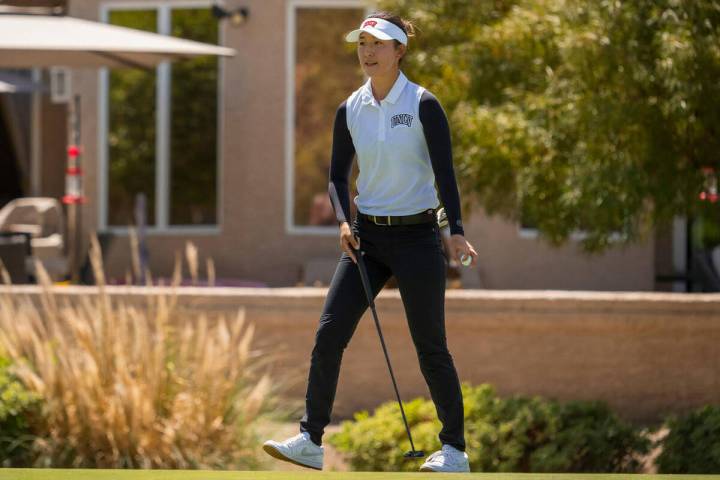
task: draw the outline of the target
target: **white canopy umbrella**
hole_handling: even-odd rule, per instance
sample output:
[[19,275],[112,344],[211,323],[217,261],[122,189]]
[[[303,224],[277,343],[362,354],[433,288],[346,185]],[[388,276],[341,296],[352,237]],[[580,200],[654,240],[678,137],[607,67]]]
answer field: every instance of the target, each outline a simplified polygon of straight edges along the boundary
[[0,81],[0,93],[16,93],[18,89],[17,88],[13,83],[8,82],[1,80]]
[[38,91],[42,91],[45,89],[41,85],[23,77],[4,72],[0,72],[0,93],[29,93]]
[[[58,16],[0,14],[0,68],[30,68],[55,66],[78,67],[128,67],[151,68],[166,60],[173,60],[207,55],[232,56],[236,53],[234,49],[127,28],[70,17]],[[79,230],[80,219],[77,214],[78,205],[82,198],[79,178],[80,154],[75,147],[80,145],[79,119],[79,96],[76,95],[68,110],[69,120],[68,124],[73,140],[68,157],[68,171],[69,179],[79,183],[65,182],[81,193],[66,195],[75,198],[68,203],[68,229],[70,262],[73,279],[77,279],[78,241],[76,237]]]
[[28,68],[47,66],[90,67],[118,67],[129,66],[145,68],[153,67],[162,61],[206,55],[232,56],[237,52],[233,49],[122,27],[65,16],[21,15],[0,14],[0,67]]

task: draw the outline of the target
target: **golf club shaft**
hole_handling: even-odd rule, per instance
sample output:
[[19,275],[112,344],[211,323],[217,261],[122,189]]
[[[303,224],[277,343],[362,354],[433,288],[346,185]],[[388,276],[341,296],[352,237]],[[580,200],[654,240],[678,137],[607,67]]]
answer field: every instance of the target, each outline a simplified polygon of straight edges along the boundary
[[402,417],[410,443],[412,451],[416,452],[406,417],[393,371],[376,311],[368,276],[363,257],[364,253],[358,249],[355,251],[362,282],[373,316],[387,364],[394,389],[400,409]]

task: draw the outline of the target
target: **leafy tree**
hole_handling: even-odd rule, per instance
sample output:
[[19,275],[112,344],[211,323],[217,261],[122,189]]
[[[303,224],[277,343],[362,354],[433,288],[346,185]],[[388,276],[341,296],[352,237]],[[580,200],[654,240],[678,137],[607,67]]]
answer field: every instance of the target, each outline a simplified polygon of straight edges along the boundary
[[720,112],[720,0],[677,0],[428,0],[382,0],[380,6],[414,20],[421,30],[412,44],[405,69],[413,80],[426,86],[441,99],[451,119],[458,176],[464,191],[465,210],[477,201],[490,214],[499,214],[511,220],[530,220],[551,243],[559,246],[575,231],[586,232],[582,245],[586,251],[603,251],[614,242],[629,243],[640,240],[656,226],[668,223],[674,215],[695,214],[700,208],[697,198],[703,187],[702,167],[718,168]]

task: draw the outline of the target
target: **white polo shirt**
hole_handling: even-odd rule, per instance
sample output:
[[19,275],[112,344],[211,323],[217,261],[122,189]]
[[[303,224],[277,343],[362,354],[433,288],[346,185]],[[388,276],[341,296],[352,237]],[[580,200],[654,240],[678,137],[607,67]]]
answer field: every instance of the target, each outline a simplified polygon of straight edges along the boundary
[[435,186],[435,179],[423,130],[419,117],[419,103],[425,88],[410,82],[401,71],[388,96],[378,103],[373,96],[370,80],[349,96],[346,102],[346,121],[358,158],[359,174],[357,182],[358,194],[354,200],[360,212],[371,215],[410,215],[432,208],[437,208],[439,203]]

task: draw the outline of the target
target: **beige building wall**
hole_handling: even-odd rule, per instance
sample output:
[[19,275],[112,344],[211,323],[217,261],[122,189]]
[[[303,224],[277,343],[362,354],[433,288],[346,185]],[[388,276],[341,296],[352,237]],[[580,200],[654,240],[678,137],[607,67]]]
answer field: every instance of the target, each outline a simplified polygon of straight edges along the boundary
[[519,225],[494,217],[487,217],[480,208],[470,216],[466,232],[466,236],[479,253],[478,275],[482,287],[492,289],[549,289],[621,291],[654,289],[654,247],[655,239],[651,238],[640,244],[630,247],[613,249],[603,254],[590,255],[582,251],[579,240],[573,239],[561,248],[552,247],[544,240],[527,232],[521,232]]
[[[222,71],[221,138],[219,229],[217,233],[197,234],[179,233],[153,234],[148,239],[152,271],[159,275],[170,276],[176,251],[181,251],[186,241],[194,242],[202,255],[214,258],[218,277],[237,278],[261,281],[270,286],[295,285],[301,278],[305,262],[314,259],[334,260],[339,256],[337,234],[290,234],[285,225],[286,194],[285,135],[287,97],[286,40],[287,0],[248,0],[243,3],[250,11],[248,22],[241,27],[221,26],[223,45],[237,49],[237,56],[225,60]],[[578,252],[573,244],[555,250],[536,239],[521,238],[516,225],[484,216],[479,212],[466,219],[466,234],[481,256],[477,274],[483,287],[495,289],[530,289],[653,290],[654,243],[651,238],[641,245],[589,258]],[[83,224],[90,232],[98,227],[98,74],[96,70],[76,70],[72,86],[82,94],[84,161],[86,167],[85,190],[89,200],[83,211]],[[107,253],[107,266],[111,275],[122,277],[130,264],[127,235],[118,235]],[[69,15],[98,20],[101,2],[97,0],[69,0]]]

